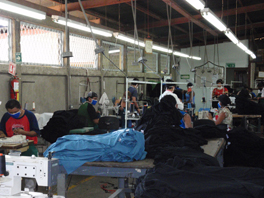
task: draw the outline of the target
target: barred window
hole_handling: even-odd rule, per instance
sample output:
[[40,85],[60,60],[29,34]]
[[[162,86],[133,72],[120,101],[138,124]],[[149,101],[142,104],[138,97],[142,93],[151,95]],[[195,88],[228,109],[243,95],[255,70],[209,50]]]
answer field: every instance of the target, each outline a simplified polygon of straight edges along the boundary
[[113,62],[112,64],[104,55],[103,57],[102,64],[103,70],[106,70],[117,71],[119,70],[115,67],[113,63],[115,63],[116,66],[121,70],[123,70],[123,64],[124,46],[122,45],[105,41],[104,42],[103,40],[102,45],[105,51],[104,50],[105,55]]
[[142,72],[142,64],[138,63],[137,62],[140,57],[141,57],[141,53],[143,53],[143,50],[140,51],[142,52],[139,52],[138,48],[135,49],[135,54],[134,52],[134,48],[130,47],[127,47],[127,63],[128,71],[131,72]]
[[144,66],[144,71],[147,73],[154,73],[152,72],[157,73],[158,71],[158,53],[154,52],[151,54],[145,54],[145,58],[147,59],[147,62],[145,62],[146,65],[151,68],[151,70],[148,68]]
[[95,50],[96,46],[95,41],[91,38],[86,37],[74,34],[70,34],[70,50],[73,54],[73,57],[70,58],[70,63],[71,67],[82,68],[86,68],[97,69],[98,67],[98,55],[95,54]]
[[170,74],[170,56],[164,55],[166,54],[162,54],[160,55],[160,59],[161,73],[164,74]]
[[21,38],[21,42],[22,64],[25,65],[45,65],[58,66],[62,66],[62,32],[56,30],[35,25],[27,23],[21,22],[21,30],[20,34]]
[[10,19],[5,18],[1,17],[0,18],[0,47],[1,51],[0,56],[0,63],[9,63],[7,62],[11,61],[11,49],[12,51],[11,44],[11,36],[10,32],[11,28],[10,26],[11,22]]

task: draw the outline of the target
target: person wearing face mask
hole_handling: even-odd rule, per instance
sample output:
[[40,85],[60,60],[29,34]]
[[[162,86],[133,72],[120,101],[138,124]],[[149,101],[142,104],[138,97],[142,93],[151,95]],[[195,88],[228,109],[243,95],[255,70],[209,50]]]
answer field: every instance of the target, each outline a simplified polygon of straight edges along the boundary
[[[187,85],[187,92],[185,93],[186,101],[183,103],[187,104],[191,104],[191,107],[194,108],[195,106],[195,92],[193,90],[193,85],[190,81]],[[188,108],[190,108],[189,106]]]
[[87,127],[94,127],[96,129],[98,128],[99,118],[100,117],[98,113],[96,112],[94,107],[93,106],[97,104],[97,95],[96,93],[91,91],[92,92],[89,92],[87,97],[86,99],[87,101],[80,106],[78,110],[78,115],[81,116],[85,117],[87,122]]
[[216,89],[215,87],[212,93],[212,96],[213,98],[217,98],[223,94],[228,94],[228,89],[224,87],[223,86],[223,81],[222,79],[218,79],[216,82],[217,86]]
[[[22,110],[21,105],[18,100],[12,99],[6,103],[5,107],[7,111],[3,116],[1,120],[0,127],[0,137],[11,137],[14,135],[26,135],[26,139],[35,141],[34,142],[34,144],[29,145],[29,149],[26,151],[21,153],[22,156],[31,156],[33,155],[38,156],[38,151],[36,147],[34,146],[36,145],[38,141],[37,136],[41,134],[40,133],[38,123],[36,118],[34,114],[27,110]],[[29,189],[29,191],[34,191],[36,187],[36,180],[34,179],[24,178],[25,185],[26,186],[24,187]]]
[[259,99],[260,98],[264,98],[264,84],[261,82],[257,84],[258,92],[257,96],[255,96]]
[[[229,129],[232,129],[233,127],[233,118],[232,113],[227,107],[228,104],[231,104],[231,100],[230,99],[227,95],[224,94],[218,97],[219,103],[218,101],[218,106],[220,110],[219,109],[219,114],[217,120],[215,122],[216,125],[223,124],[227,124]],[[210,113],[208,118],[212,120],[212,117]]]
[[[137,93],[138,83],[131,83],[131,85],[128,89],[128,90],[131,94],[130,102],[131,101],[134,103],[135,107],[135,108],[139,114],[140,112],[140,111],[137,101],[138,91]],[[134,78],[133,81],[139,81],[139,80],[138,78]]]
[[[184,105],[183,104],[176,94],[174,93],[175,89],[175,86],[177,85],[173,84],[166,84],[166,90],[161,96],[160,94],[159,100],[160,102],[162,98],[167,95],[170,95],[174,97],[176,101],[178,108],[178,109],[182,110],[184,109]],[[168,79],[167,78],[166,82],[173,82],[172,80]]]
[[37,120],[34,114],[31,112],[27,110],[23,110],[20,103],[16,100],[15,99],[11,99],[6,103],[5,107],[7,111],[3,116],[1,120],[0,127],[0,137],[11,137],[14,135],[18,135],[18,134],[22,135],[26,135],[26,138],[34,141],[34,144],[37,144],[37,137],[40,133]]

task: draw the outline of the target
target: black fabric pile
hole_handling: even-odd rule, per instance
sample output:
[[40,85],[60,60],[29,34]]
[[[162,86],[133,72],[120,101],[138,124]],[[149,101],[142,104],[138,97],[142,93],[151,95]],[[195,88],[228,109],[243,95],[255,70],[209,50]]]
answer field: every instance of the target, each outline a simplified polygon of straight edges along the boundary
[[245,114],[252,115],[262,115],[262,119],[264,116],[264,106],[261,104],[259,104],[246,98],[241,96],[237,96],[235,101],[236,105],[235,113],[242,114],[247,115]]
[[249,132],[245,129],[240,127],[241,128],[236,128],[228,132],[227,146],[224,152],[224,158],[225,166],[237,166],[254,167],[258,167],[264,169],[264,139],[259,137],[254,134]]
[[202,125],[194,127],[196,130],[200,132],[199,134],[204,138],[208,139],[217,138],[226,138],[226,133],[227,133],[226,129],[221,129],[216,126],[218,125]]
[[[149,129],[154,128],[157,126],[178,126],[181,124],[180,120],[181,120],[183,116],[182,115],[175,107],[176,102],[174,98],[171,96],[167,96],[163,98],[161,102],[147,109],[142,116],[142,117],[138,122],[135,127],[135,129],[139,131],[143,131],[147,132]],[[175,102],[171,103],[172,98]]]
[[167,163],[162,163],[158,164],[152,169],[148,171],[146,175],[142,177],[137,186],[135,193],[135,198],[213,198],[264,198],[264,190],[263,186],[264,180],[264,172],[262,169],[252,168],[243,168],[239,167],[233,168],[222,168],[214,166],[204,166],[191,160],[174,157],[173,159],[169,159]]
[[47,124],[41,131],[41,136],[47,141],[51,143],[52,143],[56,142],[57,138],[61,137],[68,134],[70,130],[75,129],[81,128],[85,127],[86,123],[85,118],[82,117],[77,115],[78,111],[79,110],[75,109],[73,110],[66,110],[68,111],[63,110],[54,112],[53,116],[52,117]]

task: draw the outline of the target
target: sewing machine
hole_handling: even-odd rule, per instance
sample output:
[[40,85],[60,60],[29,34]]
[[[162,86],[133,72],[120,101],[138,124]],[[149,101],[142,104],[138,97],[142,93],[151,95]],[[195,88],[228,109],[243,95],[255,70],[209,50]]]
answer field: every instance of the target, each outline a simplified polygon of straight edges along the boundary
[[[58,159],[53,159],[41,157],[35,157],[34,155],[31,157],[22,156],[18,156],[0,155],[0,174],[2,175],[0,178],[0,198],[22,197],[33,198],[33,197],[44,198],[63,198],[63,196],[52,196],[51,191],[51,186],[56,185],[57,183],[57,176],[59,172],[59,163]],[[49,191],[48,195],[43,194],[41,193],[21,191],[21,177],[30,178],[35,178],[39,186],[43,186],[48,187]]]

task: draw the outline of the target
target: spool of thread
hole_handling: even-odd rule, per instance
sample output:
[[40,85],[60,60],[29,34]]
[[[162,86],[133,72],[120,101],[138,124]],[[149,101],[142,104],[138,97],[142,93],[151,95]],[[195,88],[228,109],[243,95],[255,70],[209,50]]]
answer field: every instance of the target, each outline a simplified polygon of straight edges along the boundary
[[5,155],[1,153],[0,154],[0,176],[2,176],[6,174],[6,164]]

